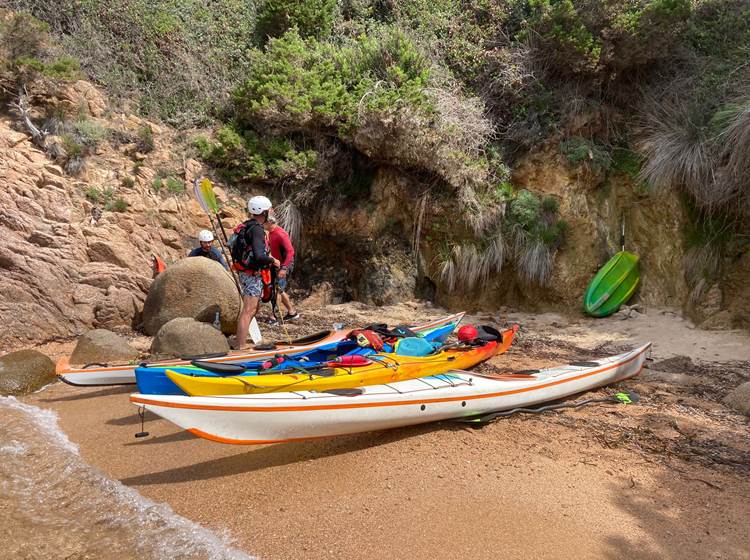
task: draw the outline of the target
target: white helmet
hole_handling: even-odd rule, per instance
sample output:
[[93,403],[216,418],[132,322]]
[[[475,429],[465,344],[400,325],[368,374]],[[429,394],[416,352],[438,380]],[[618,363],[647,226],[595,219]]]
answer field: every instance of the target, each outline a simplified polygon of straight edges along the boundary
[[263,196],[254,196],[248,200],[247,207],[250,214],[257,215],[261,214],[266,211],[272,208],[272,203],[267,197]]
[[211,242],[214,240],[214,236],[212,232],[209,230],[201,230],[198,235],[198,240],[201,242]]

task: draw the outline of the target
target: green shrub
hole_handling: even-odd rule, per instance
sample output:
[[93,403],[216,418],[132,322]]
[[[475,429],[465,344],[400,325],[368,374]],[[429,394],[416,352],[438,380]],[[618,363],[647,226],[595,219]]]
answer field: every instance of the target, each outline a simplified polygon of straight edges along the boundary
[[180,194],[185,192],[186,188],[184,182],[180,180],[173,177],[168,177],[165,182],[167,191],[173,194]]
[[135,180],[133,177],[127,176],[122,179],[121,183],[124,188],[131,189],[135,186]]
[[596,171],[606,171],[612,166],[612,159],[609,153],[605,147],[581,137],[574,137],[560,143],[560,147],[562,152],[571,164],[584,164],[589,168]]
[[259,7],[256,31],[260,43],[264,44],[270,38],[278,38],[292,28],[296,28],[302,37],[309,37],[322,38],[330,35],[337,9],[338,0],[264,0]]
[[122,197],[119,197],[110,201],[105,208],[107,210],[121,213],[126,211],[129,206],[128,202]]
[[161,190],[164,186],[163,180],[161,177],[157,176],[152,182],[152,187],[156,192],[160,192]]
[[138,129],[137,134],[136,150],[141,153],[150,153],[155,147],[152,128],[148,125],[144,125]]
[[[35,0],[17,0],[12,3],[16,9],[28,11],[49,23],[52,32],[68,55],[81,61],[83,70],[93,81],[104,86],[113,100],[134,100],[139,103],[141,112],[161,118],[171,124],[186,126],[207,122],[224,107],[229,99],[229,93],[245,75],[249,46],[254,41],[256,3],[239,0],[216,0],[208,3],[198,0],[130,0],[126,2],[109,2],[102,0],[60,0],[52,3]],[[46,60],[31,53],[25,55]]]
[[61,136],[61,145],[68,159],[71,159],[83,156],[87,152],[87,147],[80,140],[77,136],[71,133],[66,133]]
[[27,13],[21,12],[9,13],[4,10],[0,12],[0,60],[12,64],[22,61],[31,61],[36,59],[43,53],[44,45],[49,29],[47,24]]
[[84,146],[89,150],[94,150],[106,136],[107,132],[105,128],[97,122],[89,119],[77,120],[73,125],[73,133],[80,144]]
[[80,63],[77,59],[67,56],[63,56],[45,65],[41,72],[46,76],[70,80],[78,79],[82,77]]
[[88,186],[84,191],[84,196],[90,201],[95,203],[100,202],[102,195],[101,191],[97,188],[92,186]]
[[559,219],[557,215],[559,205],[556,199],[548,196],[541,200],[533,193],[527,190],[520,190],[510,202],[504,226],[508,235],[513,241],[514,248],[513,256],[518,274],[525,281],[542,285],[548,282],[551,277],[556,250],[564,243],[569,227],[567,223]]

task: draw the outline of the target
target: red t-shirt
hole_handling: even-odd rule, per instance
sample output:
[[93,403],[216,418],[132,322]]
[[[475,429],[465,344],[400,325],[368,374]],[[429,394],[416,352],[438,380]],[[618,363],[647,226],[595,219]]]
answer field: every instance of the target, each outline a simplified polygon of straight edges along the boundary
[[282,266],[289,267],[293,260],[295,252],[290,240],[288,233],[284,229],[277,225],[268,235],[271,254],[272,256],[280,261]]

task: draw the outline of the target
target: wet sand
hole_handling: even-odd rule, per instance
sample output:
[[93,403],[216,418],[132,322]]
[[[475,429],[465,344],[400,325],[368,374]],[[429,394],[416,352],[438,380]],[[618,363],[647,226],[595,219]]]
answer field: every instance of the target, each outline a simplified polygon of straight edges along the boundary
[[[474,558],[485,559],[512,558],[750,558],[750,475],[750,447],[747,420],[723,407],[717,400],[726,379],[736,382],[747,370],[748,337],[740,333],[708,333],[716,337],[711,358],[721,361],[721,367],[701,369],[707,382],[697,387],[674,387],[646,377],[623,384],[644,397],[637,406],[603,405],[536,416],[517,416],[477,429],[450,422],[307,442],[248,447],[225,445],[201,440],[148,413],[146,425],[149,437],[134,439],[141,426],[136,410],[126,399],[132,388],[75,388],[59,383],[23,400],[59,413],[61,426],[91,465],[156,501],[169,503],[177,513],[219,532],[230,534],[237,546],[262,558]],[[656,317],[597,324],[552,316],[509,316],[524,325],[517,347],[483,367],[517,369],[548,365],[586,355],[603,355],[633,343],[644,331],[637,322],[650,322],[655,341],[655,360],[685,354],[706,337],[682,324],[678,332],[666,333]],[[393,322],[427,310],[408,307],[377,309],[354,304],[330,307],[316,319],[320,326],[344,313],[356,323],[364,317]],[[312,331],[309,324],[289,329]]]

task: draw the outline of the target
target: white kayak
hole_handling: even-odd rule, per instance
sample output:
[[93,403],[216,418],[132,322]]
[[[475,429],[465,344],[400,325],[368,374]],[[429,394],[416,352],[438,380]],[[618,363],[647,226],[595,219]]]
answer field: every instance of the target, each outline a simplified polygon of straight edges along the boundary
[[[207,356],[195,356],[191,358],[164,360],[148,363],[147,366],[160,367],[177,367],[190,365],[192,359],[198,359],[207,362],[227,364],[235,364],[253,361],[281,354],[292,355],[326,347],[330,344],[332,348],[349,336],[350,330],[338,330],[321,332],[285,343],[277,343],[269,350],[254,350]],[[135,370],[141,363],[117,364],[92,364],[82,367],[70,367],[70,358],[64,357],[57,362],[56,373],[66,383],[78,386],[98,386],[136,383]],[[460,312],[410,327],[414,332],[424,335],[444,328],[452,330],[463,320],[464,313]]]
[[381,385],[324,392],[303,391],[299,392],[200,397],[132,394],[129,398],[133,404],[144,407],[196,435],[213,441],[236,444],[262,444],[292,441],[385,429],[449,419],[475,416],[555,400],[632,377],[640,372],[651,343],[626,353],[606,358],[526,373],[484,375],[461,371]]

